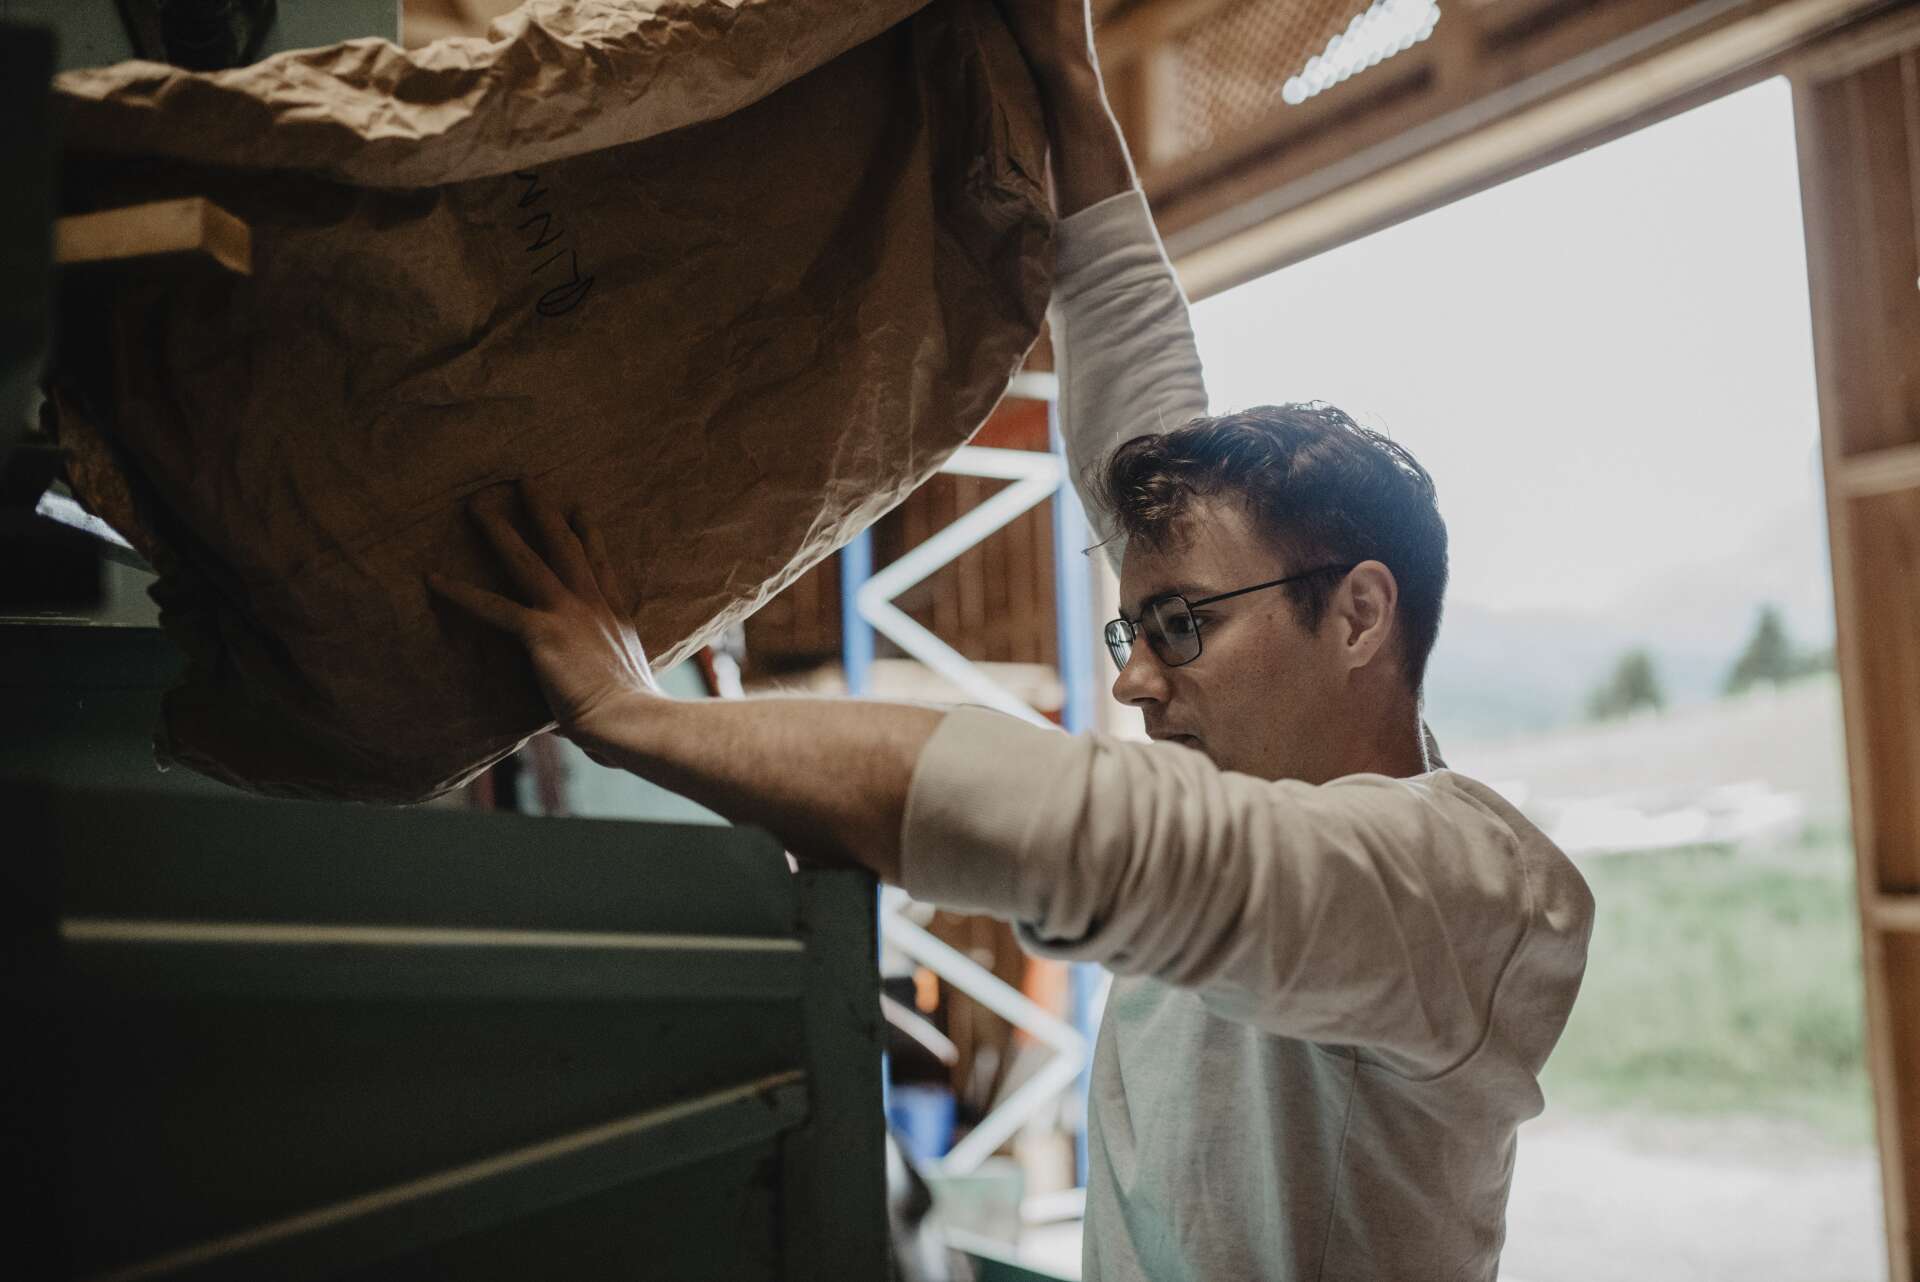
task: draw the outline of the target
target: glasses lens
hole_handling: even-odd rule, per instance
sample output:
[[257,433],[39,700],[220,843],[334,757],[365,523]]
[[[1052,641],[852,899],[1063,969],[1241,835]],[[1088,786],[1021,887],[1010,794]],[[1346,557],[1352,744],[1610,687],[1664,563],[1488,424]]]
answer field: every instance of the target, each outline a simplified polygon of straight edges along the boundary
[[1190,662],[1200,654],[1200,638],[1197,625],[1185,601],[1176,597],[1151,603],[1144,621],[1150,641],[1162,661],[1171,666]]
[[1132,646],[1132,629],[1123,619],[1116,619],[1106,625],[1104,635],[1106,645],[1117,668],[1124,669],[1130,658]]

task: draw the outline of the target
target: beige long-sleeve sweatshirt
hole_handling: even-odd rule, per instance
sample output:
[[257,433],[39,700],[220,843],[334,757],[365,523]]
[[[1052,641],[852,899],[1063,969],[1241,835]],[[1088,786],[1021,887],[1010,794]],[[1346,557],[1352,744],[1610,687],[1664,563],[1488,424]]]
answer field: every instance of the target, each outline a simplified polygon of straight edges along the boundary
[[[1443,768],[1405,780],[1364,774],[1317,786],[1225,772],[1186,747],[1054,734],[990,712],[963,708],[945,717],[917,764],[904,823],[903,881],[915,898],[1012,920],[1026,946],[1041,954],[1100,962],[1116,973],[1093,1063],[1084,1276],[1090,1282],[1270,1279],[1363,1282],[1496,1278],[1518,1124],[1543,1108],[1537,1077],[1569,1014],[1584,968],[1594,904],[1582,877],[1552,843],[1490,788]],[[1063,435],[1077,475],[1117,442],[1204,413],[1205,397],[1187,309],[1138,192],[1106,200],[1062,223],[1053,331],[1063,375]]]

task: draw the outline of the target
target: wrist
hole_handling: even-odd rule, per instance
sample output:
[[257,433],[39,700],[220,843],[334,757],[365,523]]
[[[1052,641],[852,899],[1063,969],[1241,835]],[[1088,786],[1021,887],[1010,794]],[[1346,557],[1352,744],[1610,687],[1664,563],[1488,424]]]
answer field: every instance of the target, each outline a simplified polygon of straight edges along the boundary
[[631,760],[656,754],[659,746],[655,741],[668,730],[666,723],[678,701],[656,690],[635,688],[611,695],[560,729],[563,736],[603,763],[625,768]]
[[1055,53],[1044,62],[1032,65],[1032,72],[1045,109],[1053,114],[1104,108],[1104,86],[1091,49],[1075,51]]

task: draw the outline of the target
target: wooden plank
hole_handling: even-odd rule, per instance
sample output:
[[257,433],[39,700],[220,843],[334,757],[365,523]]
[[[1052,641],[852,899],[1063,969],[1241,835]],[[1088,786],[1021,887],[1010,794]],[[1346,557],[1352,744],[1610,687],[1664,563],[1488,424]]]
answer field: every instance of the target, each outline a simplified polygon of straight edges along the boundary
[[[1875,286],[1862,272],[1874,253],[1860,242],[1866,203],[1861,199],[1858,142],[1852,135],[1851,80],[1801,73],[1792,80],[1799,152],[1836,612],[1836,651],[1841,678],[1862,939],[1866,1059],[1873,1092],[1891,1278],[1913,1279],[1912,1232],[1920,1190],[1920,1140],[1915,1133],[1915,1106],[1901,1083],[1914,1069],[1920,1034],[1911,1021],[1920,979],[1909,936],[1890,933],[1881,924],[1886,894],[1902,889],[1886,859],[1892,832],[1883,742],[1886,719],[1911,722],[1915,690],[1887,684],[1887,660],[1914,653],[1916,631],[1889,617],[1886,585],[1898,567],[1879,563],[1878,540],[1899,532],[1899,519],[1872,510],[1886,499],[1851,499],[1844,490],[1855,423],[1875,410],[1880,348],[1858,330],[1863,294]],[[1830,65],[1858,43],[1848,34],[1799,59],[1802,67]],[[1894,781],[1894,798],[1911,787],[1911,779]]]
[[1907,65],[1912,53],[1904,53],[1862,69],[1839,86],[1845,98],[1855,200],[1860,219],[1855,246],[1853,333],[1871,364],[1854,371],[1859,391],[1868,399],[1842,426],[1842,448],[1849,456],[1920,440],[1920,367],[1910,355],[1920,348],[1920,248],[1915,237],[1913,84]]
[[92,1282],[129,1282],[158,1277],[206,1282],[216,1279],[273,1277],[291,1282],[328,1277],[400,1253],[512,1221],[662,1171],[771,1140],[804,1122],[808,1115],[805,1073],[793,1070],[569,1133],[134,1264],[93,1275]]
[[[1871,223],[1858,176],[1863,143],[1855,134],[1851,80],[1810,83],[1795,80],[1797,132],[1801,137],[1801,171],[1811,290],[1814,296],[1816,367],[1848,371],[1848,377],[1821,381],[1821,416],[1829,489],[1843,473],[1846,456],[1861,452],[1854,442],[1858,423],[1872,419],[1878,399],[1873,376],[1884,360],[1884,345],[1863,322],[1863,298],[1872,292],[1871,256],[1852,249],[1871,234]],[[1821,140],[1817,148],[1804,145],[1808,136]]]
[[[940,638],[950,643],[963,631],[959,586],[959,568],[952,562],[938,570],[926,580],[932,592],[930,629]],[[963,478],[941,474],[930,480],[926,488],[929,500],[927,511],[928,533],[952,523],[959,509],[959,495]]]
[[[983,659],[987,657],[976,645],[987,617],[985,553],[981,545],[976,544],[957,557],[952,567],[956,578],[958,615],[956,633],[948,641],[969,659]],[[970,511],[988,498],[992,490],[1005,483],[972,477],[955,477],[956,517]]]
[[1905,893],[1880,893],[1871,900],[1870,916],[1872,927],[1878,931],[1890,933],[1920,934],[1920,893],[1909,892]]
[[1835,484],[1841,495],[1857,498],[1920,487],[1920,443],[1880,448],[1840,459]]
[[1914,1191],[1920,1188],[1920,1091],[1920,1002],[1913,998],[1920,990],[1920,936],[1902,933],[1880,936],[1876,941],[1886,989],[1897,997],[1889,1007],[1886,1040],[1890,1048],[1890,1069],[1885,1081],[1876,1081],[1876,1088],[1885,1091],[1891,1104],[1884,1110],[1894,1118],[1895,1143],[1882,1153],[1883,1180],[1890,1174],[1894,1187],[1905,1197],[1896,1224],[1889,1224],[1889,1237],[1894,1237],[1892,1278],[1905,1282],[1913,1280],[1915,1256],[1912,1234],[1915,1221]]
[[995,535],[1002,545],[1000,596],[1005,627],[1004,639],[990,656],[1002,662],[1032,662],[1034,657],[1029,643],[1036,626],[1036,606],[1033,589],[1039,573],[1030,532],[1035,514],[1028,511]]
[[242,221],[205,198],[191,197],[59,218],[55,225],[56,262],[62,265],[93,264],[180,255],[198,256],[241,276],[251,273],[251,229]]
[[1872,824],[1870,849],[1874,864],[1874,885],[1881,891],[1920,891],[1920,721],[1920,489],[1910,489],[1846,501],[1849,546],[1834,549],[1836,560],[1844,556],[1852,563],[1856,679],[1869,695],[1859,710],[1864,732],[1864,757],[1852,763],[1852,770],[1865,773]]
[[1920,8],[1900,4],[1887,14],[1852,25],[1838,36],[1790,52],[1781,58],[1781,70],[1798,84],[1809,88],[1843,77],[1912,48],[1920,38]]

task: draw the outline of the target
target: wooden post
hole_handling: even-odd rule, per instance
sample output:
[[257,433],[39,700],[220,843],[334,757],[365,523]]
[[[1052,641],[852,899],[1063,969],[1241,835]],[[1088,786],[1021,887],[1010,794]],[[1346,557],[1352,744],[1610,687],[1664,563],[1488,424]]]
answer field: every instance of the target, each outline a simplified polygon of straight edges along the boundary
[[1914,1226],[1920,1219],[1920,879],[1920,526],[1920,161],[1920,19],[1911,9],[1814,50],[1793,75],[1811,294],[1855,845],[1864,971],[1867,1058],[1875,1101],[1891,1277],[1901,1282],[1915,1279]]

